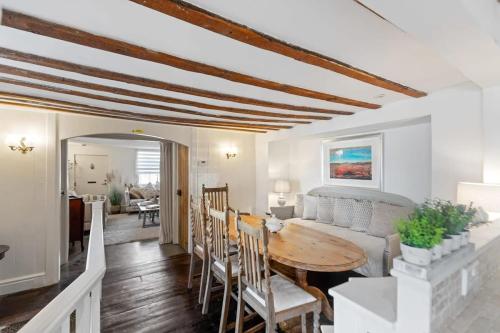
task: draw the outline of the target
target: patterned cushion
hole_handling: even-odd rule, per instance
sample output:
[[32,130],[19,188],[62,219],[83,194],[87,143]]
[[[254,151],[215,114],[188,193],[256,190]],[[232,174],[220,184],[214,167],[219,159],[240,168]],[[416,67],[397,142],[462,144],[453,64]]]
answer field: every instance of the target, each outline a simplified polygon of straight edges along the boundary
[[318,198],[313,196],[305,195],[304,198],[304,207],[303,214],[302,218],[308,220],[316,220],[317,216],[317,200]]
[[335,200],[334,217],[334,224],[341,227],[351,227],[352,223],[353,209],[353,205],[354,199],[338,198]]
[[137,190],[133,188],[129,191],[130,200],[131,199],[144,199],[144,198],[141,193]]
[[329,224],[332,224],[334,221],[334,214],[335,198],[331,197],[321,197],[321,195],[318,199],[317,212],[317,222]]
[[355,231],[366,232],[368,229],[371,221],[373,208],[372,201],[366,200],[354,200],[353,205],[353,213],[352,224],[350,228]]
[[395,222],[401,219],[406,218],[412,213],[414,207],[403,207],[389,204],[381,202],[373,202],[373,210],[372,219],[369,227],[367,233],[373,236],[380,237],[385,237],[391,234],[395,234]]
[[294,212],[294,216],[302,218],[303,214],[304,206],[304,194],[296,194],[296,202]]

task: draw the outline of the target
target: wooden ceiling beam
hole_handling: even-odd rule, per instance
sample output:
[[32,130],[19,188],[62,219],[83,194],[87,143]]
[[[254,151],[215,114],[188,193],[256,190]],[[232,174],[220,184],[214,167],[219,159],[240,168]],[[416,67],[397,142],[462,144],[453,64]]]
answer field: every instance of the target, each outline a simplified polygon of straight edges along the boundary
[[[297,111],[309,113],[315,113],[343,115],[352,115],[353,112],[286,104],[221,93],[184,86],[142,77],[135,76],[111,71],[94,67],[77,64],[13,50],[4,48],[0,48],[0,57],[16,61],[77,73],[98,78],[116,81],[158,89],[213,99],[250,105],[267,107],[292,111]],[[289,114],[287,117],[306,119],[325,120],[329,118],[313,115],[297,115]],[[204,109],[213,107],[212,105],[190,101],[185,101],[184,103],[178,102],[182,104],[197,106],[192,103],[199,105],[203,105]],[[244,109],[216,106],[221,110],[226,111],[230,111],[247,110]]]
[[163,116],[111,109],[83,104],[78,103],[61,101],[49,98],[32,96],[28,95],[0,92],[0,98],[8,99],[8,98],[20,100],[30,100],[34,102],[54,104],[52,105],[63,108],[65,107],[83,111],[90,111],[104,115],[108,114],[122,116],[137,117],[141,117],[148,120],[152,119],[171,122],[179,124],[186,123],[193,124],[210,125],[237,128],[244,128],[266,130],[275,130],[292,128],[289,126],[267,125],[242,123],[204,120],[192,118],[188,118]]
[[161,64],[196,73],[204,74],[235,82],[309,98],[376,110],[380,105],[343,97],[263,79],[210,65],[179,57],[107,37],[94,34],[10,10],[3,9],[2,18],[2,25],[12,28],[89,47],[130,57]]
[[138,121],[150,123],[155,123],[182,126],[217,129],[255,133],[267,133],[267,131],[242,128],[238,128],[219,126],[194,124],[184,123],[180,124],[175,122],[150,119],[146,119],[141,117],[125,116],[115,115],[101,114],[88,110],[66,108],[39,103],[18,101],[14,99],[4,99],[0,97],[0,104],[8,105],[18,107],[35,107],[50,111],[68,113],[101,117],[117,119]]
[[[33,79],[55,83],[69,85],[87,89],[101,91],[144,99],[149,99],[169,103],[170,97],[152,94],[109,86],[87,82],[57,76],[0,64],[0,73],[8,74]],[[121,99],[81,92],[75,92],[68,89],[65,93],[73,95],[77,94],[78,96],[131,105],[160,109],[168,111],[186,114],[239,121],[273,122],[278,123],[287,123],[310,124],[310,121],[279,119],[257,118],[243,117],[228,115],[222,115],[210,113],[206,113],[192,110],[181,109],[173,107],[155,104],[138,102],[134,100]],[[52,91],[44,85],[39,85],[34,88]],[[23,85],[24,81],[13,81],[7,83]],[[281,118],[286,118],[287,114],[281,114]],[[247,112],[246,114],[255,115],[255,113]]]
[[389,80],[382,77],[352,66],[336,59],[327,56],[277,39],[236,22],[230,20],[181,0],[129,0],[131,1],[157,11],[184,21],[197,26],[255,47],[276,53],[308,64],[326,69],[363,82],[410,96],[415,97],[421,97],[426,95],[426,93]]

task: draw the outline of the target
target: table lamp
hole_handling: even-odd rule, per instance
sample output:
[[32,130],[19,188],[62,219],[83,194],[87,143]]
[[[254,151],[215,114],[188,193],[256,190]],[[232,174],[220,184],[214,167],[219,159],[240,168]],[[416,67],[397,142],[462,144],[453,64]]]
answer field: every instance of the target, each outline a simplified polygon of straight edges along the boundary
[[475,183],[465,182],[459,182],[457,190],[457,202],[468,205],[471,201],[474,207],[480,207],[487,212],[491,220],[496,219],[500,217],[500,184]]
[[290,191],[290,182],[287,180],[280,179],[275,181],[274,188],[274,192],[280,194],[278,200],[278,202],[279,206],[283,206],[286,204],[286,200],[284,196],[284,193],[289,193]]

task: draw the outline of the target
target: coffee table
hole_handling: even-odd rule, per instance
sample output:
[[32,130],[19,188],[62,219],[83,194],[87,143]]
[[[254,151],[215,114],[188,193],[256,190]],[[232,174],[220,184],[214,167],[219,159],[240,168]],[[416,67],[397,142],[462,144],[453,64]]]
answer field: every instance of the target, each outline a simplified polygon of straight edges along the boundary
[[[159,212],[160,206],[157,204],[153,204],[149,205],[139,205],[139,209],[143,216],[143,223],[142,227],[145,228],[154,226],[158,226],[159,224],[154,221],[156,214],[159,218]],[[150,220],[150,224],[146,223],[148,215]]]

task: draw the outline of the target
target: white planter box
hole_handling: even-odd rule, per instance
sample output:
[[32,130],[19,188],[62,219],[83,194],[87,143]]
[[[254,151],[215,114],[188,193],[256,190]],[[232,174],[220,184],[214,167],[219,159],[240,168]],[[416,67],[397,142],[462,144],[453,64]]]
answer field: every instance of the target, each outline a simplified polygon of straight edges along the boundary
[[452,243],[452,239],[450,238],[443,238],[443,242],[442,243],[443,249],[442,254],[445,255],[449,255],[451,253]]
[[435,261],[441,259],[443,254],[443,247],[440,243],[432,248],[432,261]]
[[461,246],[465,246],[469,243],[470,237],[470,231],[466,230],[466,231],[461,232]]
[[451,235],[452,241],[451,250],[454,251],[458,250],[461,247],[462,237],[461,235]]
[[401,243],[401,249],[404,260],[410,263],[415,264],[421,266],[426,266],[430,264],[432,259],[432,251],[429,249],[425,249],[412,247]]

